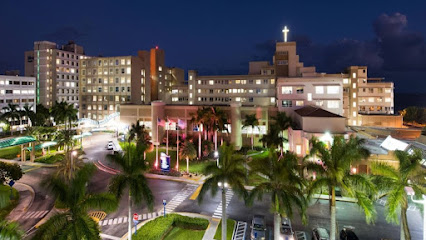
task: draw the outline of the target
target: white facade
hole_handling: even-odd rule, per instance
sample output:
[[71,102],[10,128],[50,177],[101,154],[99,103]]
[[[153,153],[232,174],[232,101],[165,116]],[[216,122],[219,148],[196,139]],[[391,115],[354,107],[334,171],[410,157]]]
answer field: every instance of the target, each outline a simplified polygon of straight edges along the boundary
[[[10,104],[17,105],[18,110],[22,109],[26,105],[30,106],[35,111],[36,100],[35,89],[35,77],[10,76],[4,75],[0,75],[0,110],[2,114],[6,111],[2,109]],[[19,127],[23,127],[28,123],[28,119],[23,118],[21,126],[19,122],[15,123],[12,123],[12,130],[18,130]]]
[[285,111],[290,113],[296,109],[298,109],[308,105],[316,106],[336,114],[341,115],[343,114],[343,94],[342,79],[335,77],[301,77],[299,78],[279,78],[277,82],[277,104],[279,111]]

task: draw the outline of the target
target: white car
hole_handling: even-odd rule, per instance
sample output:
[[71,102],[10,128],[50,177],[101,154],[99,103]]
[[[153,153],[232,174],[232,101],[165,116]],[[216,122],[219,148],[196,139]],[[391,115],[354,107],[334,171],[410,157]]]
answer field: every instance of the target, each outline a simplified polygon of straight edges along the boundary
[[111,142],[110,141],[107,145],[107,150],[113,150],[114,148],[114,144]]
[[291,222],[289,218],[285,218],[283,217],[282,219],[280,231],[280,240],[295,240],[294,235],[293,228],[292,230]]

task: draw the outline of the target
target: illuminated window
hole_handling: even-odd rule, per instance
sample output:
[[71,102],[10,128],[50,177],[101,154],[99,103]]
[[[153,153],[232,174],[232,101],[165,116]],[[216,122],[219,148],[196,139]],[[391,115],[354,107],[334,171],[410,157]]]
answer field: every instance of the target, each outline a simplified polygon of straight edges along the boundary
[[297,101],[296,102],[296,106],[303,106],[304,105],[304,101],[303,100],[299,100]]
[[343,84],[348,84],[349,83],[349,79],[343,79]]
[[368,102],[373,103],[374,102],[374,98],[373,97],[369,97],[371,98],[368,98]]
[[385,98],[385,102],[391,102],[391,98]]
[[275,84],[275,79],[271,79],[271,84]]
[[292,94],[292,87],[288,87],[284,86],[282,88],[282,94]]
[[214,84],[214,80],[209,80],[209,85],[213,85]]
[[241,98],[240,97],[236,97],[236,101],[239,102],[241,101]]
[[261,80],[256,80],[256,84],[261,84]]
[[282,107],[292,107],[292,101],[290,100],[283,100],[282,103]]
[[353,120],[353,125],[358,125],[356,123],[358,122],[355,120]]
[[297,155],[301,155],[302,150],[301,149],[301,145],[296,145],[296,153]]
[[338,94],[339,92],[339,86],[327,86],[327,93],[330,94]]
[[192,98],[193,94],[191,93],[190,92],[189,97]]
[[356,83],[353,83],[352,85],[354,90],[356,87]]
[[353,98],[356,98],[356,93],[353,93]]
[[241,82],[241,80],[235,80],[235,84],[240,84]]
[[357,115],[355,111],[353,113],[353,117],[357,117],[355,116]]
[[322,107],[324,105],[324,101],[322,100],[318,100],[315,102],[316,106],[318,106]]
[[127,74],[131,74],[131,68],[129,67],[127,67],[126,72]]
[[308,93],[307,95],[307,99],[308,101],[312,101],[312,93]]
[[356,102],[353,102],[353,107],[356,107]]
[[275,103],[275,98],[273,97],[271,97],[270,100],[271,103]]
[[189,80],[192,80],[193,78],[193,76],[191,74],[189,77]]
[[189,85],[189,89],[192,90],[192,85]]
[[159,66],[158,69],[158,71],[162,71],[162,66]]
[[356,73],[353,73],[352,77],[355,78],[356,78]]
[[324,87],[322,86],[315,86],[315,90],[316,94],[323,94],[324,92]]

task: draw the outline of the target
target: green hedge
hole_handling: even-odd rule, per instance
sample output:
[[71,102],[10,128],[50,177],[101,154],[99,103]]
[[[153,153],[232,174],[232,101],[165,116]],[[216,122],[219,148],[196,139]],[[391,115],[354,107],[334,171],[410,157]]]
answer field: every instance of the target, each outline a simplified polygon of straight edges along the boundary
[[159,240],[164,238],[173,227],[177,227],[186,229],[197,230],[204,230],[209,226],[209,221],[205,219],[197,218],[193,218],[185,216],[174,214],[169,214],[164,217],[159,217],[149,222],[140,228],[134,236],[134,240]]
[[[3,219],[5,219],[12,210],[18,205],[19,201],[19,193],[14,187],[12,190],[12,194],[13,198],[12,200],[8,200],[6,205],[2,208],[0,208],[0,220]],[[10,187],[5,185],[0,185],[0,194],[7,197],[7,199],[9,199],[10,195]]]

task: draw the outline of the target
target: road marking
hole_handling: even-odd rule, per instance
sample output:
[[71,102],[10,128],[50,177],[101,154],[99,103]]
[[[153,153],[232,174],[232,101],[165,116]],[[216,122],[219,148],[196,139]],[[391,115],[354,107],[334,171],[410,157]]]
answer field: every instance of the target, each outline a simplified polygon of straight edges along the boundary
[[41,168],[41,166],[37,166],[23,171],[25,173],[35,170]]
[[44,211],[30,211],[25,214],[23,218],[24,219],[35,219],[44,217],[49,211],[50,210],[46,210]]
[[235,240],[244,240],[245,238],[246,231],[247,227],[247,223],[246,222],[238,221],[234,232],[233,233],[232,239]]
[[[221,201],[217,208],[212,216],[214,218],[221,218],[222,216],[222,201]],[[229,188],[225,194],[226,196],[226,201],[225,205],[227,208],[234,194],[232,190],[230,189]]]
[[191,184],[187,184],[181,191],[166,204],[166,212],[170,213],[171,212],[172,212],[190,195],[191,195],[198,186],[198,185]]
[[121,238],[105,234],[101,233],[100,236],[104,239],[121,240]]

